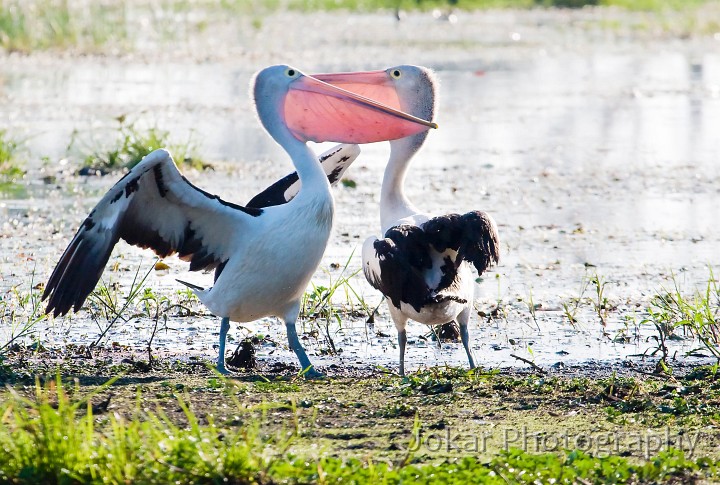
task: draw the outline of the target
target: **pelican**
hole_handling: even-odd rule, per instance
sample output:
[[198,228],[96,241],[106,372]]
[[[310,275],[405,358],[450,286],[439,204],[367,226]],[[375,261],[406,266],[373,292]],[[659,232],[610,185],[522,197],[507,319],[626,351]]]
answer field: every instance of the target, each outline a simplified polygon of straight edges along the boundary
[[48,301],[46,312],[56,316],[79,310],[99,279],[114,246],[121,239],[133,245],[152,249],[161,257],[176,253],[190,264],[190,271],[215,269],[215,284],[209,288],[190,286],[202,303],[221,320],[217,370],[228,374],[225,364],[225,344],[230,321],[247,322],[272,315],[284,321],[289,345],[308,377],[321,375],[312,365],[298,338],[295,325],[302,295],[319,263],[328,241],[333,220],[334,204],[327,175],[306,142],[334,141],[341,143],[367,143],[407,136],[436,127],[435,123],[417,118],[373,100],[330,85],[289,66],[280,65],[264,69],[255,76],[253,86],[254,101],[259,118],[266,131],[289,154],[302,184],[290,202],[262,207],[242,206],[226,201],[191,184],[178,170],[169,153],[162,149],[152,152],[122,178],[98,203],[81,225],[50,276],[43,295]]
[[[476,366],[469,344],[468,324],[472,313],[474,294],[473,266],[479,275],[499,260],[499,242],[496,225],[492,217],[483,211],[473,211],[463,214],[432,215],[417,208],[404,193],[404,182],[410,162],[423,145],[427,137],[427,130],[391,142],[391,154],[385,170],[381,189],[380,215],[383,238],[371,237],[364,242],[362,250],[363,271],[368,282],[385,296],[391,317],[398,332],[399,356],[399,374],[404,375],[404,358],[407,339],[406,326],[409,319],[431,326],[441,325],[453,321],[458,321],[461,339],[471,368]],[[436,82],[432,72],[424,67],[405,65],[364,73],[317,75],[319,79],[350,91],[367,96],[423,119],[433,120],[436,110]]]

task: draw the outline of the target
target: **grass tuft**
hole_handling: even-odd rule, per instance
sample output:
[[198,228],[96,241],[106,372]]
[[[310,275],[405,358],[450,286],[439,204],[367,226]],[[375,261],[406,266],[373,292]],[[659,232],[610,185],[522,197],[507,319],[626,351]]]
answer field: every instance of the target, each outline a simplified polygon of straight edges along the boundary
[[22,167],[21,163],[17,156],[18,148],[18,142],[12,139],[5,130],[0,130],[0,192],[4,192],[13,191],[16,187],[16,183],[24,177],[26,172]]
[[262,451],[262,445],[253,426],[221,431],[212,421],[204,426],[180,397],[176,400],[187,419],[187,426],[176,425],[161,411],[156,412],[136,410],[132,418],[116,413],[102,419],[95,418],[90,398],[110,386],[116,378],[82,399],[71,399],[59,375],[43,387],[37,380],[34,400],[15,394],[3,407],[0,428],[0,446],[6,451],[0,458],[0,481],[15,483],[221,483],[231,476],[235,484],[263,482],[261,473],[267,466]]
[[695,349],[689,352],[696,355],[706,351],[720,363],[720,287],[710,267],[708,280],[704,288],[699,288],[688,294],[682,291],[675,276],[672,277],[673,288],[669,290],[664,289],[653,297],[647,310],[647,317],[642,320],[641,324],[651,324],[655,327],[657,347],[653,354],[660,352],[661,358],[659,364],[665,369],[669,371],[667,340],[675,338],[683,338],[678,334],[684,334],[697,339],[701,345],[700,349]]
[[42,287],[34,284],[35,273],[33,272],[30,278],[28,290],[24,290],[18,286],[13,287],[0,297],[0,327],[3,337],[0,341],[0,356],[2,356],[21,340],[27,337],[32,337],[36,326],[47,318],[41,301]]
[[125,116],[117,117],[118,124],[115,141],[109,146],[105,143],[101,144],[82,140],[75,131],[68,147],[68,152],[78,154],[83,161],[80,174],[106,174],[114,171],[130,169],[139,163],[146,155],[159,148],[167,148],[178,165],[182,165],[198,169],[210,168],[197,154],[197,149],[190,135],[184,143],[171,142],[170,133],[155,126],[142,130],[134,123],[127,123]]
[[111,41],[121,42],[127,38],[126,21],[126,6],[116,2],[99,2],[59,0],[1,0],[0,5],[0,47],[10,52],[28,53],[35,50],[78,48],[85,52],[93,52]]
[[[341,330],[343,317],[361,318],[370,315],[370,310],[364,299],[351,284],[351,279],[361,272],[360,268],[347,276],[346,272],[354,254],[353,250],[338,276],[334,281],[328,271],[329,279],[328,286],[312,284],[312,289],[304,294],[301,303],[300,319],[317,327],[316,335],[322,335],[328,347],[327,351],[332,355],[339,353],[341,349],[336,348],[330,327],[335,323]],[[342,293],[344,297],[342,304],[333,299]],[[334,270],[340,267],[336,264]]]

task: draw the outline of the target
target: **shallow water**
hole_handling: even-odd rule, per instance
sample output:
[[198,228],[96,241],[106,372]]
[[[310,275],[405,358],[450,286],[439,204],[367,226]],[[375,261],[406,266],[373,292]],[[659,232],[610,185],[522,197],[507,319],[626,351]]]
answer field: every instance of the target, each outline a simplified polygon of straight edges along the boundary
[[[720,41],[713,38],[635,40],[576,27],[584,12],[568,20],[560,12],[467,14],[454,26],[417,14],[396,25],[385,16],[334,17],[326,13],[301,19],[312,24],[335,24],[342,34],[337,42],[310,46],[310,39],[291,49],[272,36],[287,14],[266,21],[255,41],[275,43],[264,54],[215,56],[203,61],[173,57],[168,59],[34,56],[5,58],[0,73],[0,128],[27,139],[31,170],[27,198],[0,200],[3,289],[45,278],[92,203],[115,181],[113,177],[89,180],[60,174],[59,182],[44,184],[40,177],[57,169],[74,131],[90,147],[117,131],[115,117],[125,115],[140,126],[158,126],[171,132],[178,143],[192,137],[206,159],[228,161],[214,173],[190,173],[192,181],[239,203],[290,169],[290,163],[258,125],[246,91],[253,71],[266,64],[289,60],[308,72],[376,68],[404,62],[434,67],[441,82],[439,125],[415,162],[407,183],[408,195],[432,212],[484,209],[496,217],[503,242],[502,264],[479,284],[477,309],[487,312],[501,299],[507,318],[488,322],[477,316],[471,329],[478,362],[491,366],[516,365],[511,352],[542,363],[619,360],[652,349],[651,328],[628,326],[631,344],[612,343],[628,316],[639,322],[650,295],[672,285],[671,274],[688,292],[708,278],[708,266],[717,266],[720,231],[717,221],[720,141]],[[314,282],[321,286],[339,275],[329,264],[344,264],[351,256],[348,273],[359,268],[358,244],[378,230],[378,191],[388,144],[369,145],[347,175],[358,183],[357,189],[337,188],[337,228]],[[394,330],[384,306],[374,330],[388,336],[374,336],[361,321],[347,321],[331,330],[341,355],[316,357],[320,364],[395,366]],[[155,341],[156,347],[181,354],[212,357],[218,327],[215,318],[171,319]],[[466,363],[460,345],[437,346],[424,338],[428,328],[414,324],[407,358],[409,366]],[[98,333],[94,322],[82,315],[37,330],[51,346],[69,342],[90,343]],[[613,306],[605,333],[592,309],[593,286],[580,294],[584,279],[596,274],[607,280],[606,295]],[[152,328],[147,318],[113,332],[109,340],[143,348]],[[115,254],[132,277],[140,259],[149,264],[149,254],[123,246]],[[171,276],[152,276],[150,286],[170,292],[177,288],[173,278],[182,276],[183,265],[173,259]],[[562,304],[582,296],[578,330],[562,316]],[[351,283],[374,308],[380,298],[359,275]],[[265,320],[253,329],[284,343],[282,326]],[[263,346],[260,357],[295,362],[287,351],[269,344]],[[312,354],[328,346],[310,338],[306,342]],[[432,43],[416,38],[421,28],[432,29]],[[528,309],[529,302],[541,305],[536,312],[538,330]],[[681,352],[697,346],[692,341],[673,344]],[[352,34],[361,36],[356,48],[343,41]],[[128,277],[117,273],[108,276],[128,285]],[[190,275],[205,284],[210,276]]]

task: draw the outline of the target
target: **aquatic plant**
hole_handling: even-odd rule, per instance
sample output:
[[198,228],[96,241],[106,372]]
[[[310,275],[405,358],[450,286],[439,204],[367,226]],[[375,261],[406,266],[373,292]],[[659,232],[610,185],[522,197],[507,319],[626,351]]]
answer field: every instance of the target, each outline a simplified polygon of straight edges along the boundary
[[[354,250],[344,265],[338,277],[334,281],[330,272],[326,270],[329,278],[328,286],[318,285],[311,281],[311,290],[304,293],[301,303],[300,319],[315,325],[322,334],[324,339],[327,343],[329,352],[334,355],[338,353],[330,328],[332,324],[337,324],[342,329],[342,318],[347,315],[356,318],[370,315],[370,311],[363,297],[359,295],[351,283],[351,279],[360,273],[360,269],[348,275],[344,275],[354,255]],[[344,294],[343,304],[332,300],[340,289]]]
[[[148,355],[148,362],[152,366],[154,359],[152,353],[152,344],[158,330],[160,321],[162,320],[166,329],[169,315],[172,310],[178,310],[188,316],[197,314],[191,307],[192,304],[199,303],[197,296],[188,288],[184,290],[178,290],[175,295],[179,300],[172,299],[168,296],[156,293],[152,288],[144,287],[142,296],[139,301],[139,305],[143,310],[142,316],[152,319],[153,323],[153,328],[146,347]],[[162,262],[158,262],[152,267],[157,271]]]
[[[121,306],[119,299],[119,285],[116,284],[106,285],[101,280],[101,284],[89,295],[87,303],[85,307],[90,311],[92,318],[100,331],[99,337],[91,344],[91,347],[96,347],[114,326],[119,319],[126,323],[131,317],[131,315],[126,315],[127,311],[134,302],[142,293],[145,287],[145,283],[148,277],[155,267],[156,260],[142,277],[140,277],[140,270],[143,265],[139,265],[130,286],[129,292]],[[100,323],[100,319],[110,322],[105,325]]]
[[526,305],[534,323],[535,323],[536,328],[539,332],[540,328],[537,318],[537,310],[543,306],[539,303],[536,304],[533,297],[532,288],[530,288],[528,298],[523,301]]
[[12,139],[5,130],[0,130],[0,191],[14,183],[25,175],[25,171],[22,167],[20,161],[17,157],[18,146],[18,142]]
[[28,290],[24,290],[17,286],[13,287],[0,297],[0,330],[6,333],[0,343],[0,356],[20,340],[31,335],[36,326],[46,318],[42,305],[40,287],[35,285],[35,272],[33,271],[30,277]]
[[[577,316],[581,308],[584,304],[589,304],[596,316],[603,330],[603,335],[608,336],[606,329],[609,312],[616,309],[609,301],[606,295],[606,288],[610,283],[596,271],[590,274],[588,268],[594,268],[594,265],[587,264],[585,273],[581,281],[578,296],[569,298],[567,301],[561,301],[562,312],[564,317],[576,328],[579,324]],[[594,298],[584,296],[585,295],[591,284],[594,290]]]
[[150,319],[153,325],[146,347],[149,366],[153,364],[155,360],[152,353],[152,345],[157,332],[162,329],[161,322],[166,326],[168,319],[172,316],[186,316],[197,315],[197,311],[194,307],[200,302],[197,296],[188,289],[177,290],[170,296],[159,293],[146,285],[147,280],[152,271],[162,270],[166,265],[157,259],[150,266],[144,274],[140,272],[144,264],[139,264],[126,294],[121,293],[119,284],[115,283],[106,284],[102,282],[89,296],[84,308],[88,310],[100,333],[90,347],[97,347],[111,332],[118,321],[126,322],[139,317]]
[[668,353],[666,341],[675,336],[677,331],[683,331],[700,342],[703,349],[709,352],[720,363],[720,286],[714,276],[713,270],[709,267],[709,276],[704,289],[697,289],[689,294],[684,294],[675,275],[671,275],[673,286],[670,290],[664,288],[652,298],[647,311],[647,317],[642,320],[641,324],[651,324],[655,327],[657,334],[657,351],[661,352],[661,364],[667,366]]
[[[607,327],[607,320],[609,308],[608,298],[605,295],[605,289],[608,283],[605,279],[596,272],[590,277],[589,281],[594,286],[595,292],[595,298],[593,301],[593,308],[603,328]],[[605,330],[603,330],[604,334]]]
[[139,163],[146,155],[159,148],[167,148],[171,153],[176,163],[199,169],[210,167],[196,154],[196,147],[190,135],[184,143],[170,143],[170,133],[155,126],[145,129],[139,129],[136,122],[128,123],[125,116],[116,117],[118,124],[117,129],[113,129],[114,133],[114,141],[110,143],[106,142],[88,141],[75,130],[67,149],[68,153],[72,155],[76,154],[83,159],[80,174],[103,174],[122,169],[130,169]]
[[573,298],[568,302],[564,301],[560,302],[563,309],[563,315],[567,318],[569,323],[574,327],[578,324],[577,315],[579,309],[579,305],[581,300],[578,298]]
[[448,366],[440,366],[426,369],[422,369],[402,377],[399,381],[394,379],[386,384],[403,396],[409,396],[415,394],[431,395],[449,393],[456,391],[464,392],[480,383],[487,383],[500,372],[496,370],[486,370],[480,367],[470,369]]

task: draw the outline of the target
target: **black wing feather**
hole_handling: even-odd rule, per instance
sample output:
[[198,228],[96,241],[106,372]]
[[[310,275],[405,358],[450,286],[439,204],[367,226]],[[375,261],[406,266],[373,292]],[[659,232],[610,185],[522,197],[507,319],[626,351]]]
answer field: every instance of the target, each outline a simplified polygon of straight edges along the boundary
[[493,220],[487,213],[480,211],[472,211],[462,215],[456,214],[449,214],[433,218],[422,225],[428,241],[437,251],[442,252],[448,249],[457,250],[457,255],[452,263],[446,259],[443,269],[443,278],[436,291],[440,291],[448,287],[455,280],[457,269],[465,261],[472,263],[480,276],[492,265],[498,263],[500,258],[499,249],[499,239],[496,226]]
[[[374,241],[373,245],[379,267],[378,275],[367,265],[363,266],[367,280],[374,287],[379,290],[399,309],[402,301],[419,312],[424,305],[449,300],[466,302],[454,294],[440,294],[457,282],[458,267],[465,261],[472,263],[480,275],[493,264],[499,262],[499,241],[495,224],[490,216],[480,211],[473,211],[463,215],[450,214],[430,219],[420,227],[409,225],[399,225],[388,229],[384,239]],[[425,278],[425,271],[432,268],[431,251],[442,253],[449,249],[458,252],[454,259],[446,254],[440,267],[442,275],[437,288],[429,288]]]
[[[298,192],[300,188],[299,178],[296,171],[279,180],[252,198],[245,207],[262,208],[279,205],[289,202]],[[335,185],[340,179],[349,166],[352,164],[361,151],[357,145],[353,145],[341,144],[334,147],[319,156],[319,160],[326,174],[331,185]]]
[[431,291],[424,278],[423,271],[432,267],[432,262],[429,255],[423,231],[416,226],[408,225],[400,225],[390,228],[386,233],[384,239],[374,241],[373,246],[377,256],[380,274],[376,275],[366,269],[365,274],[370,284],[383,293],[398,309],[402,301],[409,304],[419,311],[426,301]]
[[492,218],[484,212],[478,211],[473,211],[466,214],[461,217],[463,228],[461,243],[458,250],[458,259],[466,260],[472,262],[476,269],[479,276],[492,265],[499,263],[500,257],[500,244],[496,226]]
[[245,206],[250,207],[262,208],[280,205],[288,202],[291,199],[286,199],[285,195],[288,189],[294,184],[299,182],[298,173],[294,172],[282,178],[252,198]]

